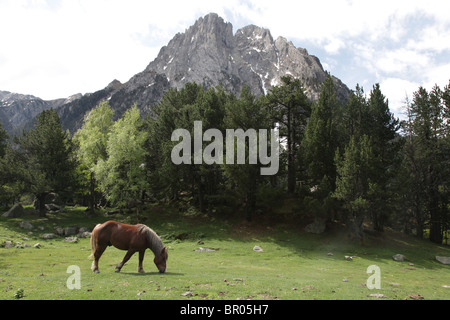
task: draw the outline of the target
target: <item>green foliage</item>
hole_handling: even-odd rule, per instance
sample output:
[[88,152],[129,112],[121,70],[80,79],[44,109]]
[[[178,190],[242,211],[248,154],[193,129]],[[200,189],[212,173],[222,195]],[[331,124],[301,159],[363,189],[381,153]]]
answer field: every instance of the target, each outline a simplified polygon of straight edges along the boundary
[[362,238],[362,224],[370,206],[370,196],[373,189],[373,184],[371,180],[373,176],[373,165],[374,157],[372,143],[371,139],[367,135],[363,135],[359,140],[352,136],[349,143],[345,148],[345,151],[342,157],[336,151],[336,164],[337,170],[336,189],[333,196],[343,202],[345,208],[350,214],[350,218],[353,223],[358,236]]
[[95,108],[88,112],[85,117],[83,125],[74,135],[74,142],[77,143],[77,155],[80,162],[91,171],[93,171],[95,166],[99,160],[105,160],[107,157],[107,149],[108,135],[113,125],[113,118],[114,112],[110,107],[109,103],[107,101],[101,103]]
[[15,154],[17,170],[16,173],[22,175],[20,180],[24,182],[26,190],[34,194],[39,202],[40,215],[44,215],[45,211],[44,205],[46,195],[51,192],[55,192],[63,196],[69,197],[74,187],[74,180],[75,160],[73,154],[73,146],[68,133],[62,129],[58,114],[52,109],[44,111],[38,115],[35,128],[23,134],[23,136],[15,139],[21,149]]
[[417,235],[423,236],[425,227],[428,220],[430,229],[430,240],[437,243],[442,243],[444,234],[448,227],[449,208],[448,204],[450,193],[449,185],[450,177],[450,151],[448,123],[448,101],[449,89],[448,85],[443,91],[436,85],[429,94],[423,87],[414,93],[412,102],[407,101],[408,118],[402,125],[406,135],[403,151],[403,174],[410,176],[406,179],[410,186],[404,195],[406,201],[405,206],[409,215],[408,218],[416,220]]
[[77,156],[79,164],[78,169],[78,173],[80,189],[80,194],[89,194],[89,206],[91,214],[94,213],[94,209],[96,196],[97,184],[95,177],[95,169],[99,161],[104,161],[108,158],[107,150],[107,146],[109,134],[113,125],[113,117],[114,113],[107,101],[99,104],[97,107],[86,113],[83,125],[75,134],[73,139],[77,147]]
[[3,129],[1,123],[0,124],[0,158],[1,158],[5,155],[7,146],[8,136],[6,132],[7,131]]
[[148,187],[148,180],[145,174],[145,160],[147,152],[144,146],[147,137],[147,133],[141,129],[142,125],[142,121],[139,110],[135,104],[131,109],[127,110],[123,116],[114,123],[108,136],[106,148],[107,159],[99,159],[94,169],[98,181],[101,189],[105,192],[106,197],[114,206],[124,207],[130,204],[135,204],[142,198],[142,194]]
[[281,78],[281,85],[273,87],[265,97],[265,99],[270,111],[270,120],[274,122],[278,125],[281,137],[286,139],[287,155],[288,193],[293,193],[295,190],[295,184],[297,177],[297,170],[301,161],[297,158],[302,156],[297,153],[303,138],[307,121],[311,113],[311,106],[304,89],[299,79],[295,79],[290,76],[285,76]]
[[[62,130],[57,113],[53,110],[44,111],[37,119],[36,127],[13,141],[17,145],[8,145],[5,131],[0,128],[0,203],[9,205],[26,193],[34,194],[42,207],[47,193],[56,192],[88,200],[91,213],[101,198],[113,206],[139,209],[144,202],[179,201],[181,210],[188,208],[202,215],[241,213],[250,220],[257,211],[271,211],[278,200],[294,199],[305,215],[342,222],[351,227],[361,237],[364,224],[381,233],[387,225],[424,236],[428,231],[433,242],[442,243],[449,226],[450,172],[450,88],[435,86],[430,92],[420,87],[407,105],[408,119],[400,124],[390,111],[388,102],[377,83],[367,95],[358,84],[344,106],[338,100],[333,78],[329,76],[324,82],[318,100],[311,104],[299,79],[286,76],[264,96],[255,97],[245,85],[238,97],[228,93],[221,87],[207,89],[195,83],[187,83],[182,89],[169,89],[158,103],[150,107],[152,116],[143,120],[136,105],[132,107],[116,122],[108,102],[104,102],[86,114],[82,128],[73,136],[73,145],[67,132]],[[275,176],[261,176],[261,162],[252,165],[249,157],[251,144],[248,138],[244,139],[245,158],[243,164],[226,164],[226,129],[247,131],[263,129],[269,131],[278,128],[280,138],[279,170]],[[185,129],[191,136],[190,147],[194,151],[194,135],[200,133],[202,155],[223,156],[223,164],[218,161],[196,163],[193,152],[182,159],[184,163],[177,165],[172,160],[172,151],[181,141],[171,141],[175,129]],[[219,141],[220,135],[203,139],[206,129],[219,129],[223,140]],[[194,125],[198,120],[203,124],[201,132]],[[234,151],[237,156],[237,137],[234,137]]]
[[305,158],[305,162],[311,186],[319,185],[325,176],[330,186],[329,194],[334,188],[336,174],[336,170],[334,162],[335,153],[340,144],[340,134],[339,127],[342,123],[341,118],[341,107],[338,102],[336,96],[336,90],[334,86],[332,78],[328,77],[323,84],[318,102],[313,105],[312,109],[311,116],[306,127],[305,136],[302,145],[302,152]]

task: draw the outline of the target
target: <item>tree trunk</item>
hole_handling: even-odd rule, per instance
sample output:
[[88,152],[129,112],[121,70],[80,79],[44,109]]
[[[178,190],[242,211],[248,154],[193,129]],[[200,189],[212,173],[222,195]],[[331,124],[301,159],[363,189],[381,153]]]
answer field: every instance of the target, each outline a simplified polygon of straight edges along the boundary
[[36,194],[36,198],[38,203],[38,208],[37,208],[39,213],[39,217],[46,217],[45,198],[46,200],[47,193],[38,193],[40,194]]
[[95,213],[94,209],[95,203],[95,183],[94,174],[95,173],[91,172],[90,177],[90,187],[89,206],[89,213],[92,217]]
[[442,224],[440,213],[438,207],[437,209],[438,203],[433,203],[435,204],[430,204],[431,208],[430,209],[431,213],[430,222],[430,241],[437,244],[442,244],[443,239]]
[[295,139],[295,131],[293,127],[293,122],[292,107],[290,107],[288,111],[287,145],[288,151],[287,149],[288,155],[288,164],[287,162],[288,170],[288,193],[293,194],[295,191],[295,184],[296,180],[295,173],[295,149],[294,145]]

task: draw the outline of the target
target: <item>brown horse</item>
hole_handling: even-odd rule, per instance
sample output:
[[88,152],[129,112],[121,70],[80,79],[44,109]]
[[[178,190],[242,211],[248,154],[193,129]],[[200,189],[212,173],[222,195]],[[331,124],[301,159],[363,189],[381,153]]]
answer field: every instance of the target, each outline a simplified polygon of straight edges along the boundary
[[102,224],[97,224],[91,234],[90,242],[92,249],[92,253],[90,257],[95,257],[91,267],[92,272],[99,273],[98,262],[101,256],[107,247],[112,245],[117,248],[123,250],[128,250],[122,262],[117,265],[115,271],[119,273],[123,266],[131,257],[135,252],[139,252],[139,261],[138,272],[145,273],[142,266],[145,250],[149,247],[155,255],[154,262],[160,273],[164,273],[166,269],[166,262],[168,258],[168,253],[161,240],[157,234],[151,229],[143,224],[129,225],[113,221],[108,221]]

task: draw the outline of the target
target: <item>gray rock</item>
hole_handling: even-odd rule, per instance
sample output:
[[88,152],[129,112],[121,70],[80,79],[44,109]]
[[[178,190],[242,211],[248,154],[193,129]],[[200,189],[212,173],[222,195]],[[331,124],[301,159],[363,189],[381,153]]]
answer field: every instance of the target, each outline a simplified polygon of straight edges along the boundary
[[5,241],[4,246],[4,248],[12,248],[14,246],[12,242],[13,241]]
[[450,265],[450,257],[440,256],[436,256],[436,260],[443,264],[448,265]]
[[19,224],[20,227],[27,230],[32,230],[34,227],[30,222],[26,221],[21,221]]
[[17,217],[21,217],[25,215],[25,211],[21,204],[17,204],[15,205],[5,213],[1,216],[4,217],[13,218]]
[[60,236],[64,236],[65,235],[65,231],[64,228],[58,226],[56,227],[55,228],[56,233]]
[[406,257],[404,255],[400,254],[396,254],[391,258],[395,261],[397,261],[402,262],[406,260]]
[[45,206],[46,210],[51,211],[59,211],[61,210],[61,206],[57,205],[53,203],[48,203],[50,204],[45,204]]
[[91,234],[91,232],[89,231],[85,231],[83,232],[79,232],[78,235],[79,238],[90,238]]
[[37,243],[32,246],[35,248],[40,248],[41,246],[41,244],[39,243]]
[[52,239],[57,238],[57,235],[56,235],[52,233],[45,233],[47,234],[43,234],[42,237],[44,239]]
[[69,236],[76,235],[78,232],[78,228],[76,226],[72,226],[70,227],[66,227],[64,230],[64,234],[65,236]]
[[259,246],[255,245],[253,249],[253,251],[258,252],[263,252],[263,249]]
[[66,237],[64,241],[69,242],[76,242],[74,243],[78,242],[78,238],[76,236],[74,237]]
[[200,247],[200,248],[193,250],[196,252],[209,252],[216,251],[219,249],[210,248],[206,248]]

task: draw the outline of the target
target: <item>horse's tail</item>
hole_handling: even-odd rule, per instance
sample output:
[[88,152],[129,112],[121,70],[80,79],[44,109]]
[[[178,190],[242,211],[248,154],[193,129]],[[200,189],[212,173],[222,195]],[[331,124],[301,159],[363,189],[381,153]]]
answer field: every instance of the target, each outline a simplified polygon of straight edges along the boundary
[[92,251],[90,257],[89,255],[89,259],[92,258],[93,258],[96,248],[96,238],[95,233],[96,235],[96,228],[101,224],[97,224],[94,228],[91,233],[90,242]]

